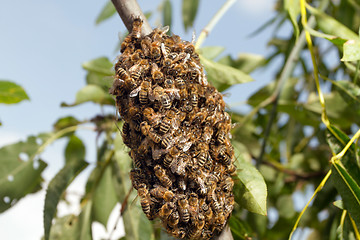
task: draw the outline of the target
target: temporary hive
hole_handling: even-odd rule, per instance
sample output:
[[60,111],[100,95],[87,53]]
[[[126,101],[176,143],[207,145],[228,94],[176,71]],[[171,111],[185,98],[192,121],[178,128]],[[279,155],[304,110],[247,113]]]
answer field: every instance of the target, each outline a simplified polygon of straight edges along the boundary
[[225,105],[221,93],[207,82],[205,74],[193,44],[182,40],[178,35],[166,36],[167,28],[155,28],[149,35],[141,37],[141,19],[134,19],[132,32],[124,40],[121,46],[121,54],[115,66],[116,73],[113,86],[110,91],[115,96],[118,110],[124,121],[122,132],[124,143],[131,149],[129,153],[133,161],[133,168],[130,175],[133,186],[138,192],[143,211],[149,219],[160,218],[167,232],[177,238],[200,239],[208,239],[220,233],[224,227],[233,209],[234,199],[232,190],[234,185],[231,175],[235,172],[233,148],[229,139],[232,118],[225,112]]

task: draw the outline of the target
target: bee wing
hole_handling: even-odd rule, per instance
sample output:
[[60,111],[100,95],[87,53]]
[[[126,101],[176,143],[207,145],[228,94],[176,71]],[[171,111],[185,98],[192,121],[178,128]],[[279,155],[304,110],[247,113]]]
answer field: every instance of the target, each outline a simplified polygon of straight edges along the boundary
[[136,88],[130,92],[129,96],[132,97],[136,97],[141,89],[141,86],[140,86]]
[[189,142],[185,142],[182,149],[184,152],[188,151],[192,145],[192,143],[190,140]]
[[160,45],[161,49],[162,52],[164,57],[168,56],[167,55],[167,54],[164,43],[161,43],[161,47]]
[[165,34],[169,31],[170,27],[168,26],[163,26],[165,27],[160,27],[159,30],[160,30],[162,34]]
[[156,148],[153,144],[152,149],[152,156],[154,160],[156,160],[160,159],[162,155],[164,155],[167,151],[166,149]]

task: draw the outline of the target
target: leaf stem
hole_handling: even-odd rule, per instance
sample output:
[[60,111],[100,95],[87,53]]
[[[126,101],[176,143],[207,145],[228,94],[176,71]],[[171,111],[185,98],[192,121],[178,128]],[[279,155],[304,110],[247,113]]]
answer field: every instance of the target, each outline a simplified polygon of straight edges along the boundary
[[196,42],[195,47],[196,49],[200,48],[206,37],[207,37],[214,27],[225,13],[236,1],[237,0],[227,0],[225,3],[218,11],[209,22],[201,32]]
[[150,25],[142,11],[139,6],[136,0],[111,0],[122,20],[129,32],[133,31],[132,30],[132,25],[134,18],[139,17],[143,20],[141,35],[143,36],[147,35],[152,32],[152,29]]

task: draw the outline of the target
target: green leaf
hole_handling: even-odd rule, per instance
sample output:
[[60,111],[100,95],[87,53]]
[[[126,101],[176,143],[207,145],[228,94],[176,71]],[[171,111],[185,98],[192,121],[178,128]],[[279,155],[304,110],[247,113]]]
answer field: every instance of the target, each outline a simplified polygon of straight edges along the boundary
[[65,150],[65,156],[66,164],[68,164],[75,161],[81,161],[85,159],[85,147],[81,139],[74,135],[73,134],[70,138]]
[[9,104],[14,104],[20,102],[24,100],[29,100],[29,98],[24,89],[20,86],[10,81],[2,80],[0,80],[0,103]]
[[360,107],[359,108],[360,100],[360,88],[352,82],[343,80],[336,81],[330,80],[336,87],[342,98],[352,107],[358,110]]
[[64,107],[70,107],[78,105],[87,102],[91,102],[103,105],[111,105],[113,106],[115,104],[113,98],[106,92],[103,89],[96,85],[86,85],[86,86],[79,90],[76,95],[76,99],[74,103],[72,104],[62,103],[61,106]]
[[249,239],[249,233],[252,232],[251,228],[247,222],[240,219],[235,216],[231,216],[231,217],[229,220],[229,226],[231,230],[232,236],[233,234],[234,239],[239,239],[244,240]]
[[93,203],[92,200],[89,200],[84,207],[79,217],[80,221],[79,223],[80,229],[80,240],[92,240],[91,227],[92,220],[91,217],[92,211],[91,213]]
[[169,26],[171,30],[172,22],[172,6],[170,0],[165,0],[163,3],[163,9],[162,7],[163,13],[163,26]]
[[[233,64],[232,65],[233,67],[238,69],[248,74],[250,73],[259,67],[265,64],[266,62],[266,60],[264,56],[257,54],[247,53],[243,53],[238,55],[237,59],[235,59]],[[221,60],[218,61],[221,62]]]
[[341,57],[341,61],[356,61],[360,60],[360,43],[359,41],[349,40],[343,45],[343,51],[344,53],[342,59]]
[[287,10],[291,21],[294,29],[294,33],[296,37],[296,39],[298,39],[299,33],[299,27],[297,23],[297,17],[300,13],[300,1],[298,0],[285,0],[284,4],[285,10]]
[[114,75],[113,66],[112,62],[106,57],[102,57],[89,61],[83,63],[82,66],[84,69],[90,71],[106,75],[107,76],[112,76]]
[[344,205],[342,200],[338,200],[334,202],[333,201],[334,206],[338,207],[338,208],[343,210],[344,209]]
[[[227,88],[226,86],[231,86],[235,84],[244,83],[248,82],[253,81],[252,77],[249,75],[237,69],[208,59],[200,55],[200,57],[201,61],[204,66],[207,73],[207,76],[210,82],[216,87],[217,87],[219,91],[223,91]],[[225,89],[219,88],[220,84],[225,85],[223,88],[225,88]]]
[[113,84],[114,77],[110,76],[104,74],[91,71],[90,70],[86,76],[86,83],[89,85],[96,85],[100,87],[105,91],[108,92],[109,89]]
[[328,40],[339,47],[342,47],[343,45],[347,40],[348,39],[341,38],[337,36],[326,34],[315,30],[311,28],[308,25],[304,28],[313,36],[323,38]]
[[279,212],[279,216],[288,219],[290,219],[295,216],[296,212],[295,213],[294,207],[293,200],[291,195],[280,195],[276,201],[276,205]]
[[241,155],[236,158],[237,174],[239,181],[235,181],[235,190],[234,190],[236,202],[241,206],[252,212],[263,215],[267,214],[266,206],[267,190],[266,184],[262,176],[256,168],[250,163],[244,160],[244,159]]
[[117,198],[114,186],[112,179],[112,169],[108,166],[105,170],[102,177],[95,190],[93,198],[93,207],[92,212],[93,216],[93,220],[101,223],[106,229],[108,219],[110,214],[117,202]]
[[307,8],[316,18],[318,26],[325,34],[330,34],[345,39],[352,39],[356,40],[359,39],[358,35],[341,23],[332,17],[322,12],[315,8],[314,8],[307,4]]
[[67,187],[74,179],[78,174],[88,166],[87,162],[81,160],[79,161],[73,161],[63,167],[50,182],[46,193],[44,211],[44,232],[45,240],[48,240],[50,232],[53,216],[54,217],[56,212],[57,206],[61,196]]
[[353,219],[358,229],[360,229],[360,187],[357,183],[349,173],[347,169],[345,169],[343,165],[340,161],[332,163],[333,178],[333,182],[336,188],[340,194],[344,204],[345,209],[349,211],[350,215]]
[[37,143],[37,137],[32,136],[28,137],[27,141],[23,141],[9,145],[0,148],[0,209],[0,213],[8,209],[18,202],[22,197],[41,189],[41,182],[43,181],[41,174],[47,165],[46,163],[41,160],[33,160],[31,159],[34,155],[39,147]]
[[182,14],[185,31],[187,31],[188,28],[193,26],[193,23],[195,19],[197,13],[199,2],[199,0],[183,0],[182,5]]
[[225,49],[224,47],[220,46],[206,46],[208,47],[203,47],[199,49],[199,54],[200,54],[205,58],[212,60],[219,56]]
[[58,119],[54,124],[53,127],[55,131],[58,131],[68,127],[77,125],[81,122],[74,117],[72,116],[69,116]]
[[[126,236],[126,239],[132,239],[136,240],[147,239],[154,239],[154,235],[151,222],[147,218],[143,212],[138,200],[132,204],[131,203],[136,197],[136,192],[137,191],[133,190],[128,200],[125,212],[124,211],[123,219]],[[127,194],[132,187],[131,182],[129,178],[129,172],[131,168],[131,160],[128,154],[125,150],[125,145],[123,144],[121,136],[118,133],[114,141],[115,157],[115,163],[113,168],[114,172],[113,171],[115,182],[117,195],[120,202],[123,203]]]
[[96,20],[96,24],[100,24],[100,23],[114,15],[116,12],[116,10],[114,6],[111,1],[108,1],[98,16]]
[[53,240],[78,240],[80,236],[79,221],[79,217],[74,215],[66,215],[66,216],[59,218],[54,219],[54,223],[51,229],[50,235],[50,239]]

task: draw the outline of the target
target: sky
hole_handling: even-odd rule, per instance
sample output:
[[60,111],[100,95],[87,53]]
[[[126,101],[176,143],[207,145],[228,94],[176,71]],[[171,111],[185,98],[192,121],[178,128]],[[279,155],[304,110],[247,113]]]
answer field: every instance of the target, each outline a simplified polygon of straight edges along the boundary
[[[71,108],[60,108],[61,102],[72,103],[78,90],[85,86],[85,71],[81,67],[81,63],[105,55],[113,61],[118,53],[114,51],[120,35],[126,29],[117,15],[99,25],[95,25],[95,19],[107,1],[83,0],[72,1],[38,0],[29,1],[21,0],[13,1],[2,1],[0,12],[0,80],[11,80],[21,85],[29,95],[31,101],[24,101],[15,105],[0,105],[0,121],[4,124],[0,128],[0,146],[24,139],[28,136],[52,130],[53,123],[60,117],[71,115],[79,119],[88,119],[101,111],[100,107],[90,103]],[[218,23],[205,41],[203,46],[225,46],[225,53],[235,56],[241,53],[251,53],[269,56],[272,50],[266,47],[267,41],[271,38],[272,29],[268,29],[250,39],[250,34],[273,16],[275,0],[238,0]],[[18,239],[39,240],[43,234],[42,214],[45,191],[40,191],[23,199],[15,206],[0,216],[0,237],[7,240]],[[181,14],[181,1],[173,0],[173,32],[190,41],[193,30],[198,34],[225,1],[211,0],[201,1],[193,29],[185,33],[183,28]],[[253,74],[254,82],[239,85],[231,88],[225,100],[230,105],[243,102],[255,91],[272,79],[273,69],[257,71]],[[45,187],[64,164],[63,152],[67,141],[63,139],[48,147],[41,157],[49,164],[43,174]],[[95,134],[88,131],[80,131],[79,136],[87,145],[86,160],[95,163]],[[91,167],[84,171],[69,188],[74,192],[82,193]],[[161,2],[160,0],[153,1],[137,0],[143,11],[156,11]],[[65,205],[59,205],[59,215],[80,211],[76,204],[70,208]],[[98,225],[94,225],[95,240],[107,236],[105,229]],[[160,21],[160,13],[155,13],[149,21],[154,28],[156,23]],[[121,206],[117,205],[110,219],[115,219]],[[70,200],[75,203],[79,200],[75,193]],[[121,226],[115,236],[123,234]],[[107,113],[112,113],[113,109],[105,109]],[[115,220],[110,220],[110,226]]]

